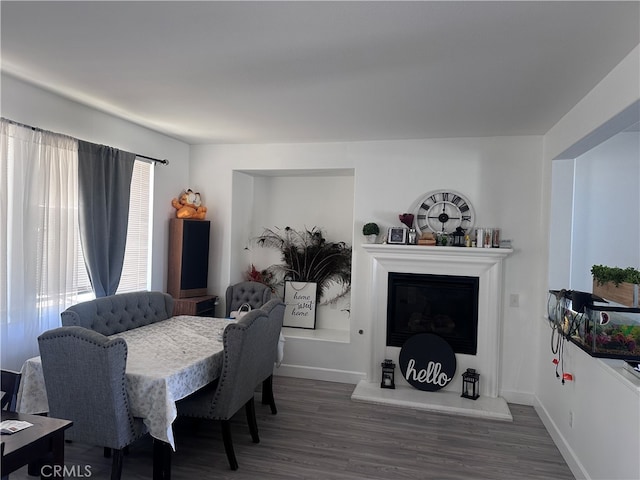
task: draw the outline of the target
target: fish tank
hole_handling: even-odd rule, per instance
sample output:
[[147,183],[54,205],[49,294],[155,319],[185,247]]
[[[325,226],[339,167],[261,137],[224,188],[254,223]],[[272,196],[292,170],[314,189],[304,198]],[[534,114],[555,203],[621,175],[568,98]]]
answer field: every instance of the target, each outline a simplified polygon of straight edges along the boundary
[[571,338],[577,331],[582,322],[586,306],[592,306],[596,302],[609,303],[600,297],[591,293],[572,290],[562,290],[549,290],[548,305],[548,319],[552,327],[559,332],[566,338]]
[[594,357],[611,358],[629,361],[640,361],[640,308],[634,308],[605,303],[594,303],[590,305],[585,305],[580,319],[576,324],[576,328],[570,337],[572,342]]

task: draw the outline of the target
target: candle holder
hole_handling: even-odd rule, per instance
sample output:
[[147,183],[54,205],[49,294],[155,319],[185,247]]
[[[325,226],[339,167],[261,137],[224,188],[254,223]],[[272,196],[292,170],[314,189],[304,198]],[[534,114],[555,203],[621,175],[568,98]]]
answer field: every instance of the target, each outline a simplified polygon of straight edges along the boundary
[[480,374],[476,373],[476,369],[468,368],[462,375],[463,379],[462,392],[461,397],[470,399],[475,400],[479,397],[479,380]]
[[461,227],[456,227],[456,229],[452,235],[453,239],[453,246],[460,247],[464,247],[465,245],[465,232],[463,228]]
[[385,359],[381,365],[382,369],[381,388],[395,389],[395,384],[394,380],[395,374],[395,365],[391,359]]

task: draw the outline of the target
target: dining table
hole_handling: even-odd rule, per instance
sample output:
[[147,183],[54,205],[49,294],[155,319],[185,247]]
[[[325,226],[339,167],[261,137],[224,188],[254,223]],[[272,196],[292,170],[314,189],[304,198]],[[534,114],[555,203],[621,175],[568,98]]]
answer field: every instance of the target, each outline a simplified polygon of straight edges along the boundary
[[[176,402],[211,383],[220,376],[223,360],[223,346],[222,337],[224,330],[235,319],[179,315],[170,318],[109,336],[109,338],[121,338],[126,341],[128,351],[125,375],[127,392],[132,415],[142,419],[154,441],[154,478],[169,478],[170,461],[166,458],[176,446],[172,425],[177,416]],[[45,414],[49,409],[41,361],[40,357],[32,357],[24,363],[21,370],[22,376],[17,402],[17,412],[31,414]],[[168,462],[161,468],[157,468],[157,461]]]
[[[176,402],[216,380],[220,374],[223,358],[222,334],[226,326],[236,320],[223,318],[181,315],[109,336],[109,338],[123,338],[126,342],[128,351],[125,375],[130,407],[133,416],[142,418],[152,437],[168,443],[175,449],[175,441],[171,425],[177,416]],[[32,357],[24,363],[21,370],[22,378],[17,401],[17,411],[22,413],[37,414],[47,413],[49,409],[40,357]]]

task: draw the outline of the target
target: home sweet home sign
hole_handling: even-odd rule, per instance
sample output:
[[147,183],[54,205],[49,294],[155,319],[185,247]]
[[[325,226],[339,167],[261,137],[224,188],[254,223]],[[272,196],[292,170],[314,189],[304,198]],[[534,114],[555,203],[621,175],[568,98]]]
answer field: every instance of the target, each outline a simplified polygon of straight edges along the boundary
[[315,328],[316,300],[317,284],[309,282],[301,282],[287,281],[285,284],[285,292],[284,297],[285,309],[283,321],[283,326],[290,327],[313,329]]

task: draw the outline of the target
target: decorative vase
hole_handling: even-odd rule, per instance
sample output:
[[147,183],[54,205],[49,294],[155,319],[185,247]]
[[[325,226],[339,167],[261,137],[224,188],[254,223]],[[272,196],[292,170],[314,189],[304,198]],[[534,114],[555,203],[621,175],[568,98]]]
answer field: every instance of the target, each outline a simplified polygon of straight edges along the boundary
[[410,229],[413,228],[414,214],[408,213],[404,213],[399,215],[399,219],[406,227]]
[[365,235],[367,242],[368,243],[372,244],[376,243],[377,237],[377,235],[375,234],[368,234],[370,235]]

